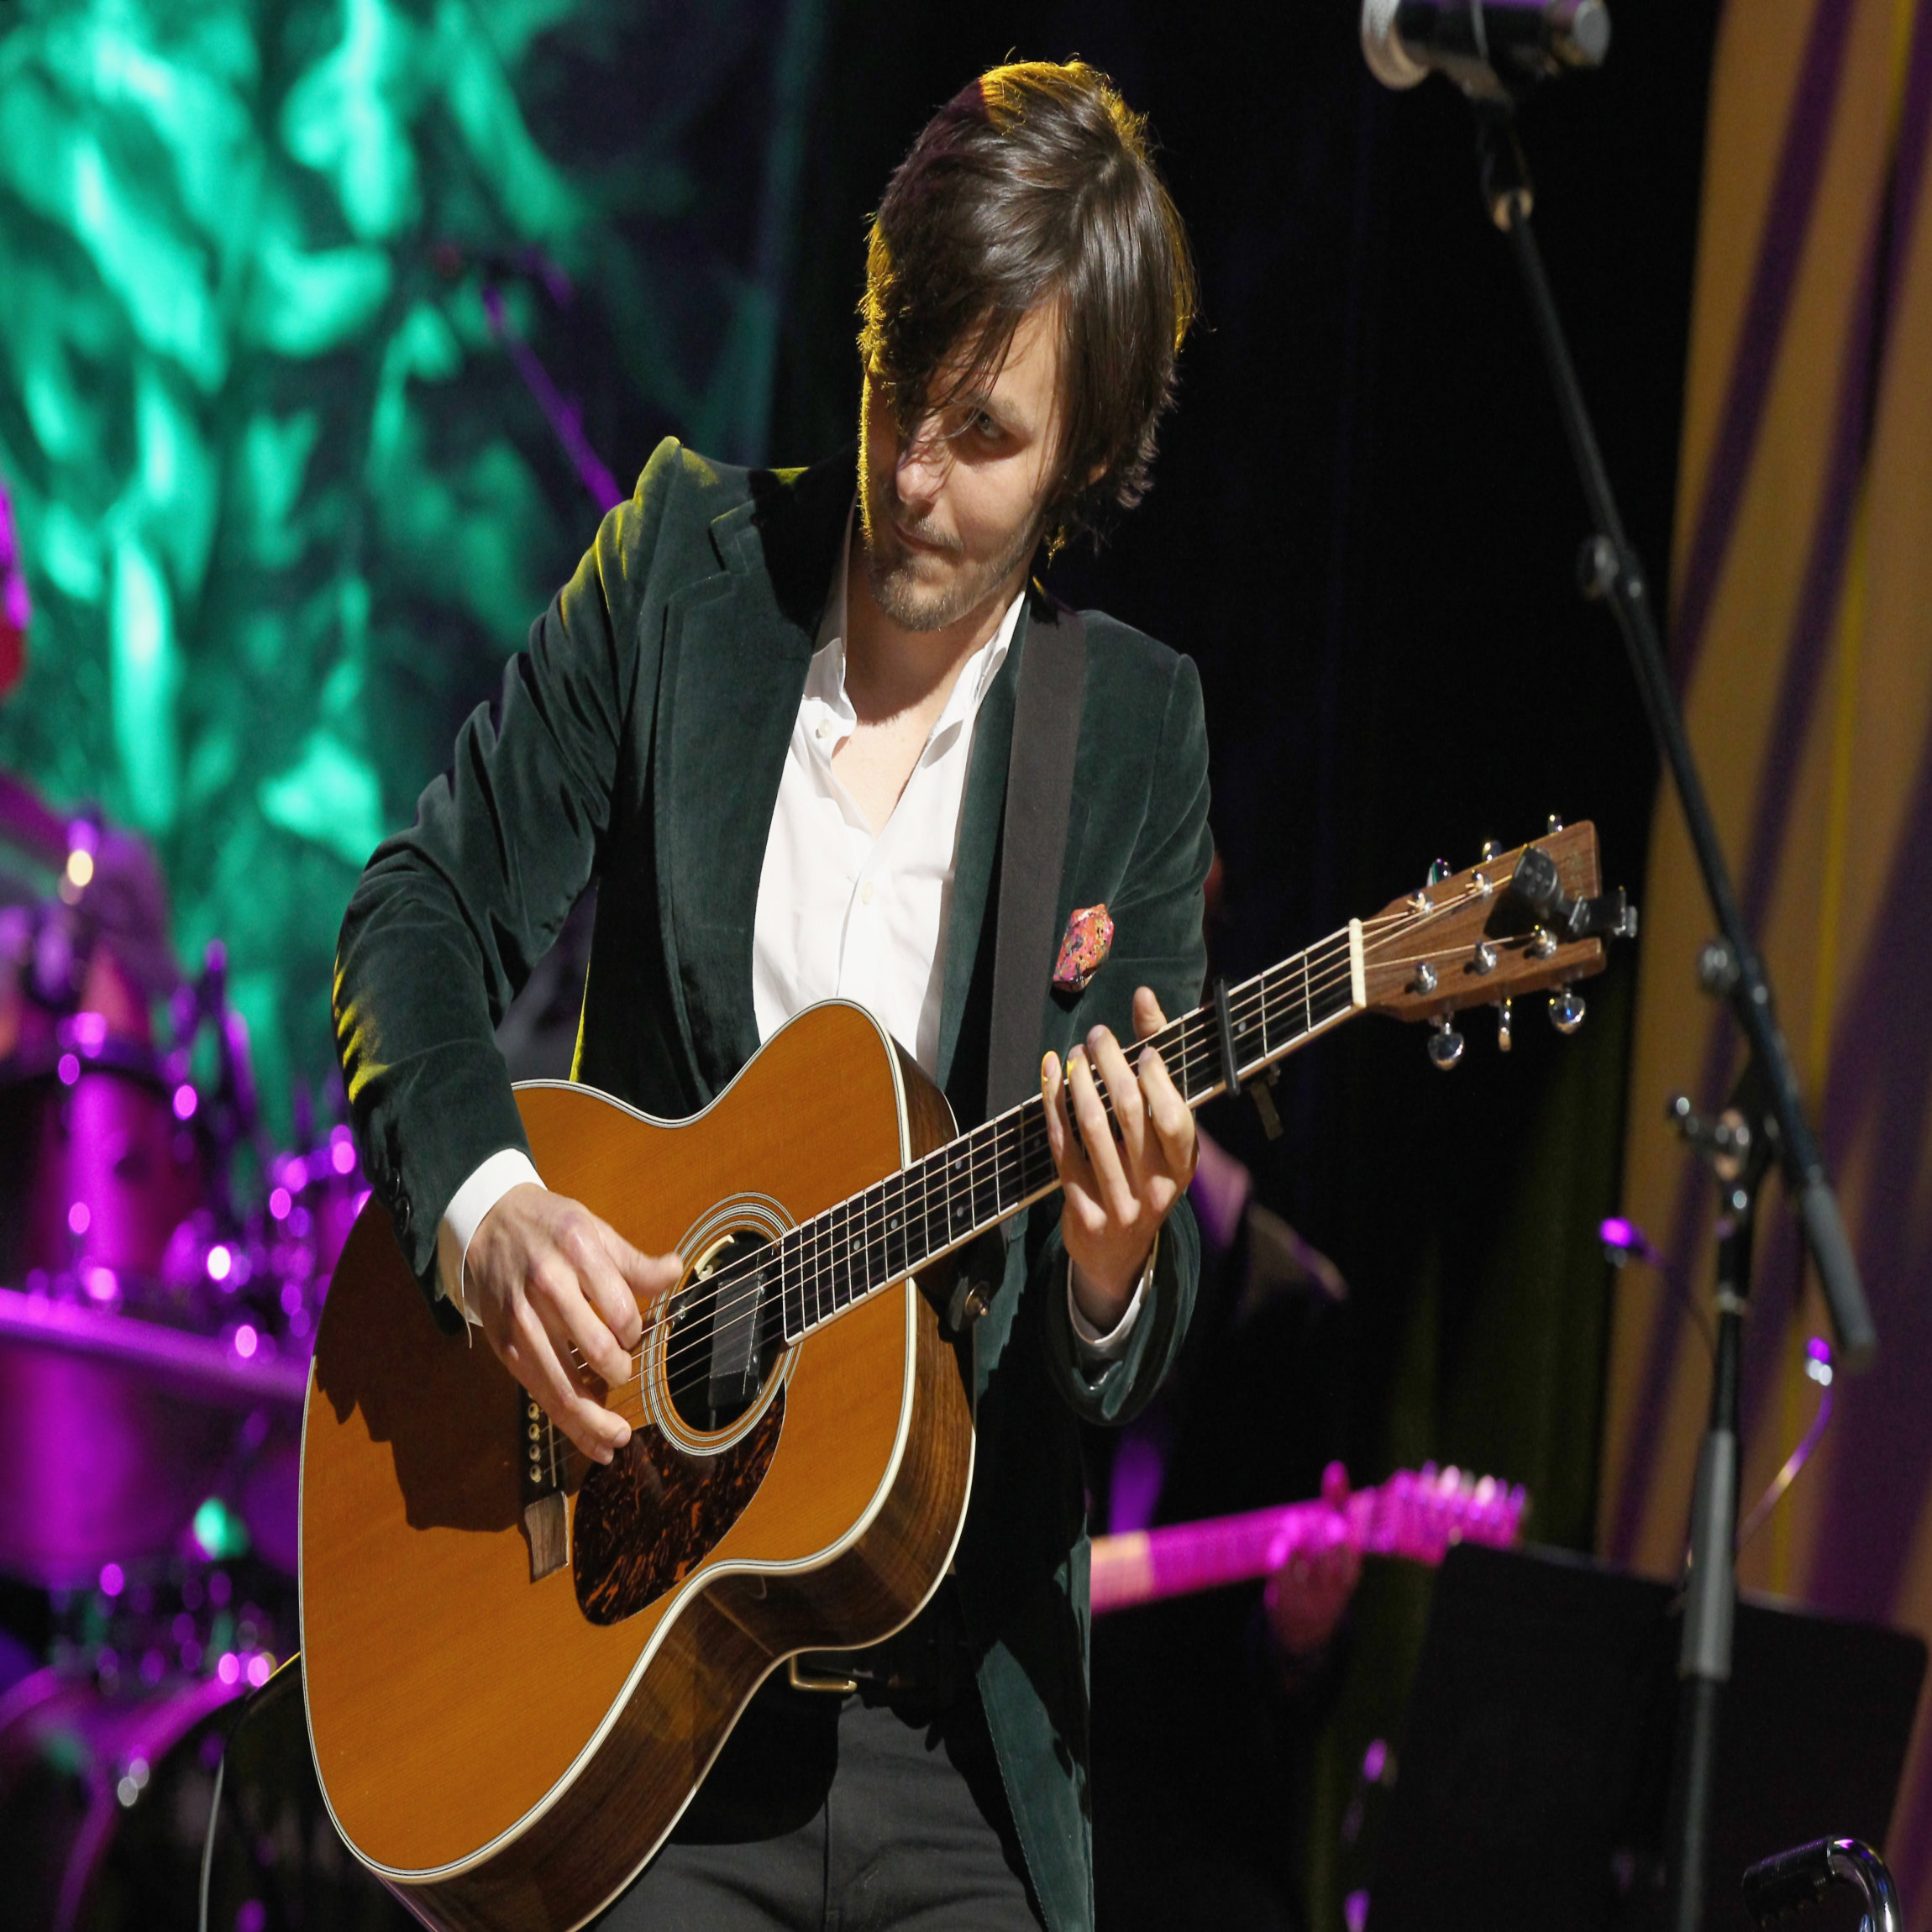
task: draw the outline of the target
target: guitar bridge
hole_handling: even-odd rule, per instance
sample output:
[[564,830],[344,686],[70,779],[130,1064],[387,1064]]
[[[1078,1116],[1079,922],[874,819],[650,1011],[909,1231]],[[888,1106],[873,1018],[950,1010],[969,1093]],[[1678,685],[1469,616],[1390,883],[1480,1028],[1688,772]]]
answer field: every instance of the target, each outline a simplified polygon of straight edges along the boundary
[[529,1555],[531,1582],[535,1582],[569,1565],[568,1515],[564,1487],[564,1457],[567,1452],[559,1444],[555,1426],[533,1399],[526,1396],[522,1409],[524,1453],[521,1458],[521,1516]]

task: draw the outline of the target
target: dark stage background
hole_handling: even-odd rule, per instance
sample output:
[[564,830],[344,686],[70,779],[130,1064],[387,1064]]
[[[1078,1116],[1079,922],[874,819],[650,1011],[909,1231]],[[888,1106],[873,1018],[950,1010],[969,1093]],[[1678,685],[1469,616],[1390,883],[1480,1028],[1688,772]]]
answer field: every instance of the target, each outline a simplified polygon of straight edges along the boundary
[[[1394,97],[1365,73],[1352,6],[1117,4],[956,8],[798,0],[787,6],[585,7],[505,60],[530,138],[598,212],[574,217],[572,306],[522,296],[514,312],[622,486],[667,432],[730,459],[807,463],[853,435],[858,389],[853,337],[867,213],[926,114],[978,70],[1005,57],[1084,57],[1108,70],[1152,123],[1198,255],[1205,302],[1147,501],[1100,554],[1063,557],[1050,580],[1074,602],[1102,606],[1196,658],[1205,680],[1226,903],[1213,935],[1218,969],[1244,975],[1420,884],[1431,859],[1470,864],[1485,837],[1515,845],[1556,815],[1598,822],[1609,880],[1641,892],[1656,767],[1611,620],[1577,596],[1572,564],[1586,522],[1504,246],[1478,205],[1468,110],[1444,83]],[[1464,1066],[1446,1079],[1429,1066],[1420,1032],[1369,1022],[1320,1043],[1284,1075],[1284,1138],[1269,1146],[1246,1110],[1216,1108],[1206,1124],[1255,1169],[1261,1196],[1336,1262],[1352,1291],[1336,1344],[1318,1365],[1358,1483],[1432,1457],[1527,1483],[1539,1541],[1589,1546],[1613,1281],[1593,1233],[1617,1197],[1633,975],[1627,952],[1588,992],[1583,1032],[1563,1041],[1524,1002],[1508,1058],[1475,1015]],[[1633,536],[1661,583],[1667,560],[1715,0],[1627,3],[1607,70],[1550,88],[1522,116],[1547,260]],[[328,724],[373,769],[365,809],[397,823],[455,722],[490,690],[529,608],[467,615],[359,537],[365,724]],[[1371,1567],[1357,1603],[1349,1668],[1324,1725],[1306,1856],[1315,1923],[1339,1924],[1342,1893],[1365,1882],[1368,1842],[1341,1845],[1354,1768],[1370,1738],[1394,1736],[1428,1600],[1424,1574]],[[462,372],[434,392],[426,446],[499,436],[528,479],[490,507],[517,534],[515,584],[557,581],[593,531],[596,508],[484,332],[456,318]],[[89,790],[124,799],[163,850],[181,906],[218,874],[207,832],[154,814],[55,743],[56,675],[85,613],[46,586],[32,670],[0,718],[0,757],[63,799]],[[283,1069],[322,1078],[327,944],[354,866],[339,832],[302,847],[314,933],[261,936],[262,979],[296,958],[307,977],[263,1006]],[[549,246],[541,207],[480,192],[427,204],[386,233],[399,278],[383,327],[437,291],[427,247],[442,232]],[[318,446],[354,497],[360,424],[384,422],[379,352],[348,344],[318,378],[360,399]],[[20,408],[1,405],[0,424],[32,556],[60,483]],[[283,87],[335,33],[315,8],[278,8],[264,88]],[[1230,1454],[1265,1465],[1270,1436],[1294,1419],[1257,1399],[1239,1418]],[[303,828],[265,785],[271,864]],[[276,674],[299,690],[334,661],[321,651]],[[453,482],[453,517],[479,501],[474,476]],[[220,929],[209,884],[189,930]]]

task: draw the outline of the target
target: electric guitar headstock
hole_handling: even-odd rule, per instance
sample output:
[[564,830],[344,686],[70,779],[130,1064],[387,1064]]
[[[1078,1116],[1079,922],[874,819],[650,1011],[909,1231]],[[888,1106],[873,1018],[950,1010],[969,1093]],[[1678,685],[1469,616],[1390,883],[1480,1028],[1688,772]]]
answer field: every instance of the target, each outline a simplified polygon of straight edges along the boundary
[[1508,1485],[1490,1476],[1428,1463],[1420,1471],[1400,1470],[1372,1494],[1373,1502],[1363,1533],[1363,1548],[1431,1564],[1439,1563],[1450,1545],[1464,1541],[1499,1548],[1509,1548],[1518,1541],[1529,1501],[1522,1485]]
[[1428,1052],[1436,1066],[1447,1071],[1461,1060],[1465,1042],[1452,1017],[1465,1008],[1486,1004],[1497,1008],[1499,1048],[1512,1046],[1513,1000],[1538,990],[1552,990],[1549,1016],[1559,1032],[1571,1033],[1581,1025],[1586,1008],[1573,984],[1604,969],[1607,939],[1635,936],[1638,916],[1621,890],[1603,891],[1594,827],[1588,821],[1566,827],[1553,820],[1546,836],[1506,853],[1488,846],[1478,863],[1457,873],[1439,860],[1423,886],[1363,923],[1363,987],[1367,1008],[1400,1020],[1434,1021]]

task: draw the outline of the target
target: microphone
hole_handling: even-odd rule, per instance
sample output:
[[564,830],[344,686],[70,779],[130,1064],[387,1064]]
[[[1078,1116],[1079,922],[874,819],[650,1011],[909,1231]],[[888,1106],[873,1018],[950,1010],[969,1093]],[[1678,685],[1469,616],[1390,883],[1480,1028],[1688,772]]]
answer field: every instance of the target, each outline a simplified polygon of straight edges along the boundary
[[1378,80],[1394,90],[1415,87],[1433,71],[1441,71],[1472,97],[1504,102],[1537,81],[1572,68],[1600,66],[1608,51],[1612,23],[1604,0],[1363,0],[1360,36],[1368,65]]

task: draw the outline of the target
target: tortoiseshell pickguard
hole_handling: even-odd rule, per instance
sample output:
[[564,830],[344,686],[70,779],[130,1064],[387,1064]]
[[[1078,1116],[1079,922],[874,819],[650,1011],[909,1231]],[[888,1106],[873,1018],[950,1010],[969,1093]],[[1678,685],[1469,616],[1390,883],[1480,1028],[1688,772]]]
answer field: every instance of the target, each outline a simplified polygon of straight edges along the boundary
[[785,1393],[781,1387],[757,1424],[741,1440],[713,1456],[695,1457],[677,1449],[654,1428],[638,1429],[611,1464],[593,1467],[577,1495],[573,1528],[573,1572],[578,1602],[587,1620],[599,1625],[614,1624],[641,1609],[688,1575],[716,1546],[754,1497],[772,1461],[781,1431]]

